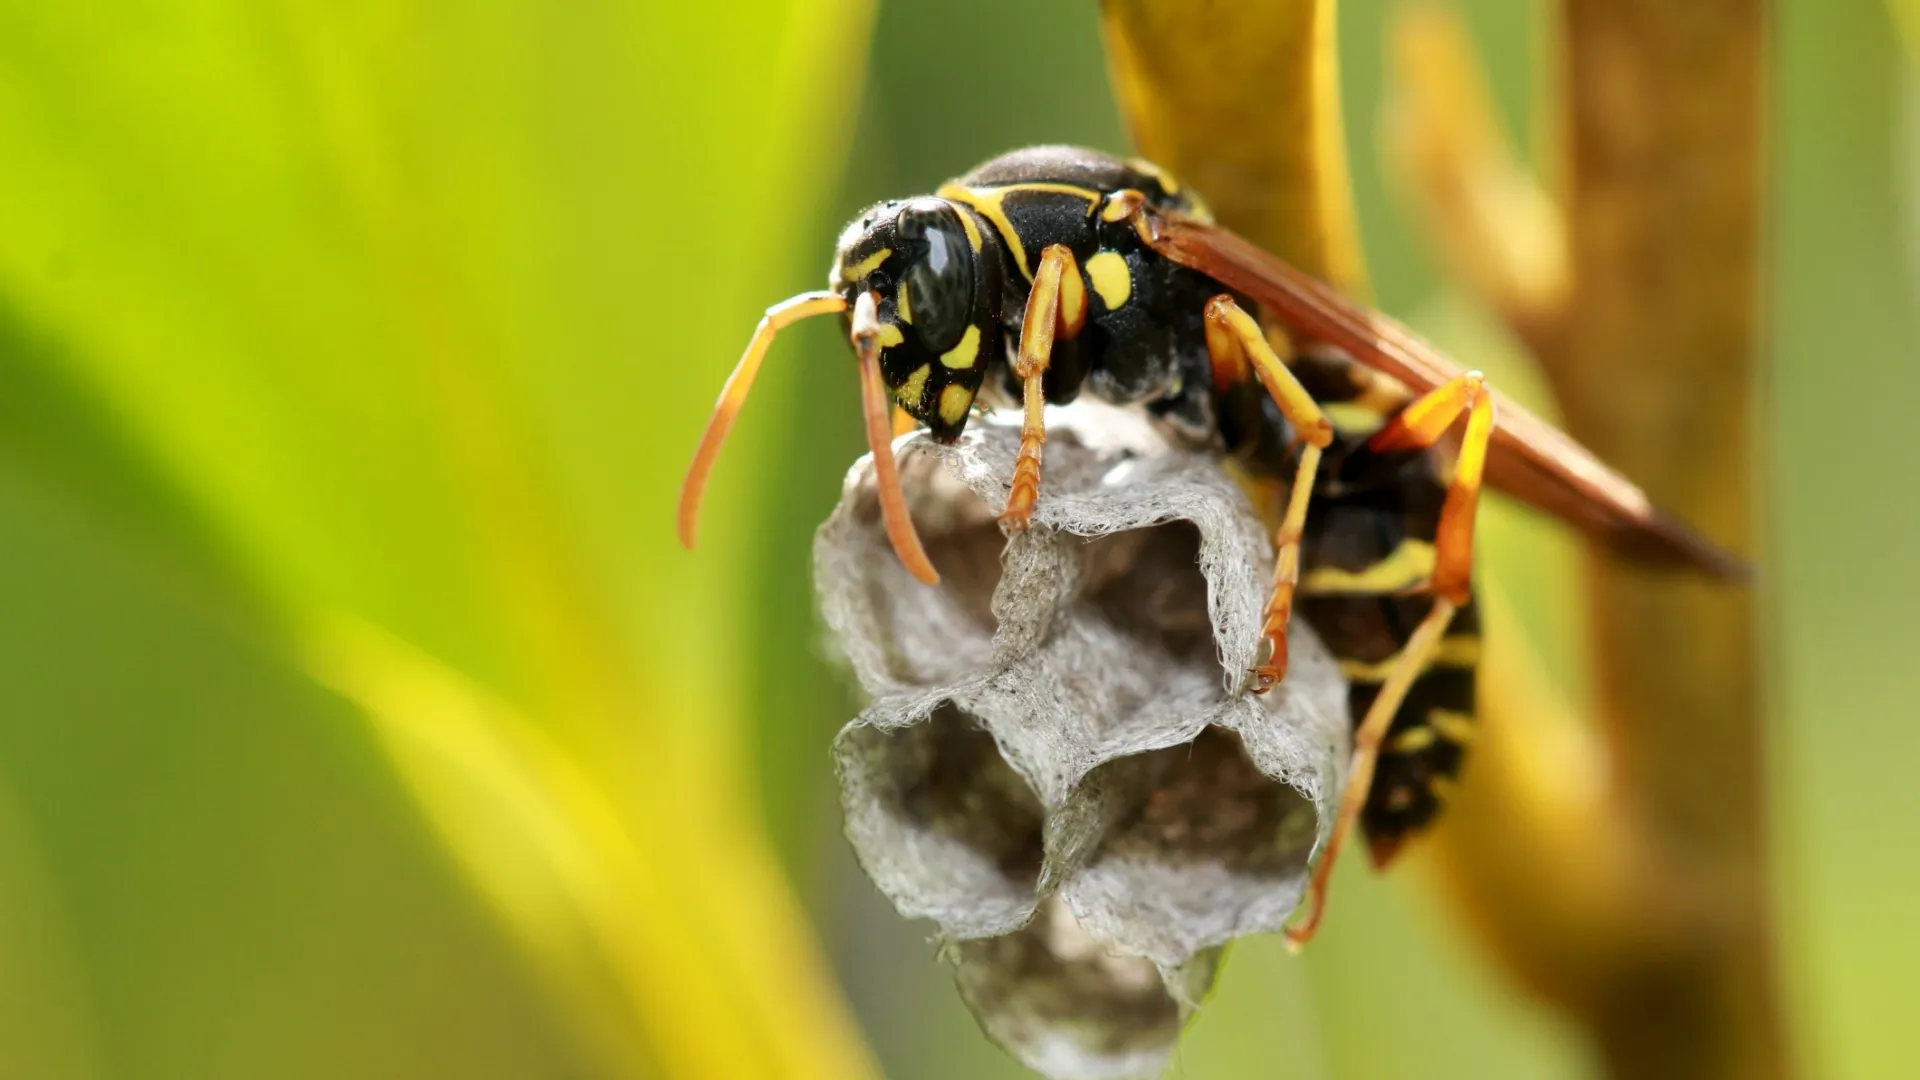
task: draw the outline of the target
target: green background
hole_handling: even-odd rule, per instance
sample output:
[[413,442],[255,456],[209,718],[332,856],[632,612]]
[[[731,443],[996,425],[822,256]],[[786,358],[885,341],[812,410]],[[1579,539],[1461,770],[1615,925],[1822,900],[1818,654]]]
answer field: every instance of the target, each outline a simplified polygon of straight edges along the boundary
[[[820,654],[808,583],[809,540],[860,445],[853,368],[826,320],[784,336],[720,466],[697,555],[672,542],[671,499],[712,396],[764,305],[821,283],[839,225],[867,201],[919,192],[1001,150],[1039,140],[1122,147],[1090,3],[884,3],[868,47],[857,7],[810,3],[498,5],[130,2],[0,6],[0,1077],[602,1077],[688,1073],[686,1061],[770,1061],[726,1046],[805,1045],[833,989],[775,933],[789,896],[760,857],[771,846],[886,1074],[900,1079],[1018,1075],[975,1031],[920,926],[898,920],[857,873],[839,837],[825,744],[857,705]],[[1920,961],[1917,761],[1919,757],[1920,455],[1910,415],[1920,388],[1920,93],[1885,8],[1865,0],[1785,0],[1776,6],[1764,477],[1777,900],[1787,987],[1808,1076],[1895,1076],[1920,1055],[1910,1007]],[[1347,865],[1334,918],[1302,962],[1265,940],[1242,946],[1179,1055],[1178,1075],[1553,1077],[1589,1074],[1580,1044],[1486,968],[1416,870],[1379,878]],[[1385,4],[1350,1],[1342,12],[1343,79],[1361,223],[1379,303],[1515,383],[1525,378],[1486,318],[1442,283],[1378,164]],[[1565,538],[1507,508],[1494,508],[1488,548],[1566,678]],[[1531,123],[1535,7],[1476,0],[1468,9],[1507,120]],[[625,841],[595,841],[596,806],[623,824]]]

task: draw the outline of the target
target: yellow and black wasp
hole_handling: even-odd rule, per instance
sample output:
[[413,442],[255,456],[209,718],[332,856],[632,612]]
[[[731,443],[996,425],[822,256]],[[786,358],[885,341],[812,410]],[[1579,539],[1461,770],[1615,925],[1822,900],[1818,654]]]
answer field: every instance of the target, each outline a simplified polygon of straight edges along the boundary
[[841,236],[828,290],[801,295],[769,309],[722,394],[682,489],[680,539],[691,547],[698,505],[717,452],[778,329],[810,315],[842,313],[857,360],[887,535],[903,563],[928,585],[938,580],[909,519],[889,443],[895,404],[946,442],[960,437],[977,398],[1024,407],[1021,445],[1001,524],[1023,530],[1041,490],[1045,406],[1081,395],[1142,407],[1177,437],[1219,449],[1255,477],[1285,485],[1263,663],[1252,675],[1255,690],[1269,689],[1287,670],[1285,627],[1296,609],[1340,660],[1355,722],[1352,764],[1329,843],[1313,874],[1305,915],[1287,933],[1297,946],[1319,925],[1331,867],[1356,821],[1379,867],[1435,819],[1472,739],[1479,624],[1470,587],[1475,510],[1483,481],[1580,526],[1628,556],[1732,577],[1740,565],[1655,509],[1640,491],[1571,440],[1494,393],[1478,373],[1460,371],[1413,335],[1212,223],[1202,202],[1152,165],[1073,147],[1033,147],[995,158],[927,197],[883,203],[864,212]]

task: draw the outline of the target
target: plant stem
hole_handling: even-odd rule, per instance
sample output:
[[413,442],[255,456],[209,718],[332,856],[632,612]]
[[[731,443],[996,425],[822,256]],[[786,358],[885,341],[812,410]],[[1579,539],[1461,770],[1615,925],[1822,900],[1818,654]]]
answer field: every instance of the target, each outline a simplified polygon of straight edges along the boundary
[[1364,274],[1347,167],[1337,80],[1338,52],[1334,34],[1335,0],[1244,0],[1236,4],[1199,5],[1151,0],[1102,0],[1102,28],[1114,90],[1136,149],[1205,195],[1218,219],[1299,267],[1353,292],[1363,287]]
[[[1773,963],[1766,877],[1757,629],[1751,590],[1621,565],[1593,551],[1587,572],[1603,739],[1572,721],[1523,654],[1495,652],[1486,666],[1485,736],[1449,824],[1436,838],[1437,863],[1483,942],[1531,990],[1565,1010],[1590,1033],[1612,1076],[1780,1078],[1789,1070]],[[1544,198],[1530,220],[1513,220],[1515,168],[1501,165],[1490,117],[1443,115],[1471,101],[1460,37],[1434,40],[1435,20],[1408,42],[1425,75],[1400,134],[1436,204],[1454,211],[1451,256],[1509,319],[1548,369],[1573,434],[1689,523],[1743,555],[1756,549],[1753,439],[1765,18],[1761,0],[1567,0],[1561,17],[1569,175],[1559,219]],[[1349,288],[1361,278],[1338,132],[1330,0],[1276,0],[1219,9],[1141,0],[1105,0],[1102,13],[1116,89],[1138,145],[1201,187],[1225,186],[1219,219],[1293,262]],[[1484,581],[1489,621],[1513,623],[1492,581]],[[1539,242],[1537,266],[1516,264],[1515,237]]]
[[[1765,14],[1761,0],[1569,0],[1563,11],[1570,163],[1566,218],[1573,293],[1546,364],[1573,434],[1706,534],[1744,554],[1755,550],[1754,431]],[[1643,836],[1643,879],[1632,893],[1648,946],[1625,958],[1592,1024],[1610,1070],[1621,1077],[1769,1077],[1788,1073],[1772,959],[1765,861],[1761,703],[1755,609],[1751,590],[1644,571],[1595,554],[1587,570],[1600,714],[1611,747],[1618,799]]]

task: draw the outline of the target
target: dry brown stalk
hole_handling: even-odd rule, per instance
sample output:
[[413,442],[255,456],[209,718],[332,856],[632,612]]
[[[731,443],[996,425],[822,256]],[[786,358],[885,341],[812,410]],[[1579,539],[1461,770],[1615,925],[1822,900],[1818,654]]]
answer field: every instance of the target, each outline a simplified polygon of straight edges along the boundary
[[[1558,212],[1494,125],[1455,21],[1424,8],[1397,41],[1400,75],[1416,84],[1391,147],[1420,201],[1436,216],[1440,254],[1539,357],[1561,402],[1569,431],[1702,531],[1744,556],[1757,550],[1754,443],[1766,10],[1758,0],[1567,0],[1559,23],[1566,159]],[[1640,570],[1591,552],[1586,573],[1599,732],[1580,726],[1525,656],[1497,644],[1504,605],[1493,581],[1484,706],[1487,736],[1439,850],[1444,871],[1477,933],[1524,985],[1571,1013],[1590,1033],[1614,1076],[1770,1077],[1790,1072],[1772,957],[1765,865],[1761,693],[1752,591]],[[1348,284],[1362,279],[1345,182],[1332,44],[1333,0],[1275,0],[1238,7],[1107,0],[1102,11],[1117,92],[1140,149],[1184,176],[1219,175],[1278,194],[1264,209],[1217,204],[1222,221],[1309,270]],[[1282,84],[1250,77],[1254,65],[1295,73]]]

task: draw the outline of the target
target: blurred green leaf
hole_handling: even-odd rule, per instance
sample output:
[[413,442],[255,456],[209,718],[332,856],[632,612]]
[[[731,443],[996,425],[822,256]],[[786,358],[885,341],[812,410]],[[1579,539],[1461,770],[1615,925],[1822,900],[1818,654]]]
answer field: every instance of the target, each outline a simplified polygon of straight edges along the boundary
[[[48,1061],[108,1061],[110,1075],[287,1075],[265,1063],[286,1052],[324,1075],[547,1075],[595,1072],[851,1076],[868,1066],[755,825],[740,733],[739,657],[752,601],[740,574],[766,442],[747,432],[722,472],[707,549],[691,559],[670,541],[672,489],[708,398],[765,298],[763,287],[834,176],[865,40],[866,6],[775,0],[711,10],[533,5],[128,3],[106,9],[11,5],[0,17],[0,386],[10,422],[0,449],[23,489],[115,539],[106,551],[55,544],[15,569],[89,586],[111,560],[176,604],[137,622],[98,595],[82,621],[75,597],[11,591],[7,661],[30,672],[2,726],[21,752],[6,763],[20,802],[22,889],[39,857],[74,939],[78,985],[112,977],[97,1028]],[[385,784],[381,747],[499,924],[439,927],[468,902],[444,880],[356,863],[340,877],[369,907],[298,922],[299,881],[322,871],[312,843],[229,848],[222,821],[263,842],[296,773],[358,815],[342,839],[383,833],[427,851],[409,803],[338,786]],[[138,889],[82,891],[73,829],[116,792],[108,775],[44,786],[52,733],[86,731],[102,753],[160,767],[151,715],[170,719],[176,778],[124,843],[129,884],[230,882],[252,901],[213,905],[202,921],[152,907]],[[319,950],[326,973],[372,966],[410,911],[424,957],[405,978],[334,978],[285,995],[276,950]],[[551,991],[570,1016],[564,1039],[536,1006],[517,1024],[482,1020],[488,1001]],[[417,1022],[403,1061],[373,1033],[472,999],[458,1023]],[[475,970],[502,926],[533,963],[526,973]],[[368,711],[365,732],[299,669],[307,661]],[[342,749],[298,766],[287,745],[318,724]],[[226,957],[228,994],[189,977],[198,948]],[[115,936],[126,919],[152,919],[145,951]],[[218,1002],[243,1031],[222,1042],[207,1027]],[[568,897],[539,909],[553,933],[531,933],[528,897]],[[367,649],[339,647],[338,625],[366,626]],[[444,692],[415,699],[392,694],[423,679]],[[187,811],[231,786],[214,817]],[[337,1055],[301,1049],[331,1029]],[[779,200],[764,198],[766,176],[790,177]],[[153,1026],[145,1042],[115,1025]]]
[[37,1077],[343,1077],[588,1075],[588,1060],[449,866],[415,825],[406,800],[352,712],[272,654],[235,610],[233,583],[161,572],[122,534],[59,500],[8,456],[0,475],[0,769],[0,954],[0,1032],[6,1036],[8,1070]]
[[1903,37],[1910,59],[1920,55],[1920,4],[1912,0],[1887,0]]

